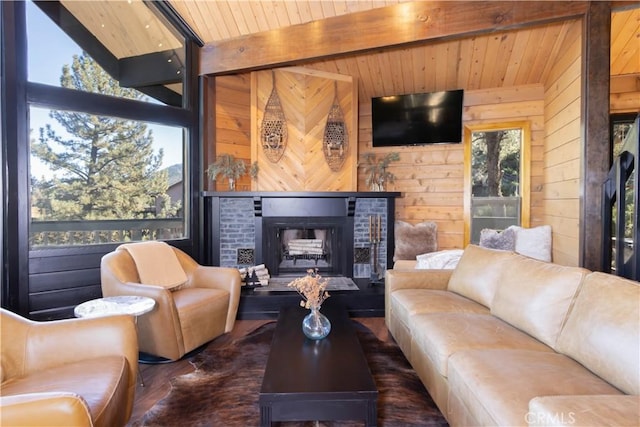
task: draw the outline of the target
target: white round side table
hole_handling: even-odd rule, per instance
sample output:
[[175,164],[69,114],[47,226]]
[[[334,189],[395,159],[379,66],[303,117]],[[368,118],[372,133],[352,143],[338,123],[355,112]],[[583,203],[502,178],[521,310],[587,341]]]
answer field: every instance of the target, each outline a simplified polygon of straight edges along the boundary
[[[79,318],[86,318],[99,317],[113,315],[129,315],[133,316],[137,325],[137,317],[151,311],[155,307],[156,303],[154,299],[148,297],[136,296],[114,296],[110,297],[105,297],[87,301],[78,305],[74,309],[74,315]],[[141,371],[138,368],[138,374],[141,386],[145,386]]]
[[118,315],[125,314],[137,317],[150,311],[155,307],[156,302],[152,298],[139,296],[113,296],[91,300],[80,304],[74,308],[74,315],[79,318],[96,317],[112,315]]

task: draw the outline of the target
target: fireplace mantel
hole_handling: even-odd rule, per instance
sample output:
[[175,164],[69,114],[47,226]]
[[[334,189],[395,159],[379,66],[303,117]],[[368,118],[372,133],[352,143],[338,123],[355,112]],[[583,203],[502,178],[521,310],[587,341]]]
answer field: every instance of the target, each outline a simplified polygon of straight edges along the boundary
[[351,197],[360,198],[381,198],[394,199],[401,196],[401,192],[290,192],[268,191],[239,191],[217,192],[206,191],[202,193],[203,197],[248,198],[332,198],[347,198]]
[[[329,216],[344,216],[348,218],[349,232],[344,234],[352,244],[347,256],[354,259],[354,248],[361,248],[366,240],[368,215],[373,214],[383,217],[384,229],[382,240],[384,244],[381,263],[385,267],[393,264],[394,236],[395,198],[400,197],[401,192],[237,192],[233,192],[204,192],[206,246],[205,261],[208,265],[218,265],[228,267],[238,267],[229,254],[241,249],[253,251],[255,265],[264,263],[262,246],[263,218],[271,218],[285,216]],[[363,266],[353,266],[353,277],[368,277],[368,272],[361,272]],[[229,232],[230,226],[234,232]],[[232,234],[234,238],[228,238]]]

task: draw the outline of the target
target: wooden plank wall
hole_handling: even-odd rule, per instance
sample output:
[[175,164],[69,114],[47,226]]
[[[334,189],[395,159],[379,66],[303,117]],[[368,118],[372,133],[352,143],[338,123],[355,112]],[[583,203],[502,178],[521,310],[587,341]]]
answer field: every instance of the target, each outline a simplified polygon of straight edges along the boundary
[[[215,141],[206,141],[210,145],[215,144],[215,157],[224,154],[230,154],[245,161],[248,171],[251,164],[250,77],[249,72],[235,75],[219,76],[215,78]],[[205,174],[204,179],[208,184],[205,188],[211,190],[224,191],[228,190],[228,183],[226,179],[218,178],[214,188],[211,182]],[[240,191],[251,190],[251,177],[247,174],[239,179],[235,188]]]
[[[402,192],[402,197],[396,200],[396,219],[414,224],[425,221],[434,221],[438,226],[438,249],[462,248],[464,243],[463,202],[463,144],[450,144],[373,149],[371,143],[371,104],[360,103],[360,131],[359,148],[361,164],[365,153],[372,152],[379,158],[392,151],[400,153],[400,161],[392,163],[389,169],[397,178],[386,190]],[[531,226],[541,224],[543,220],[542,201],[542,176],[544,133],[543,100],[543,86],[538,84],[515,87],[465,91],[463,124],[488,124],[521,121],[531,122],[532,173]],[[361,166],[359,173],[359,191],[367,191],[364,173]]]
[[[371,148],[371,104],[365,101],[359,105],[358,153],[361,165],[364,153],[372,152],[378,156],[383,156],[392,150],[400,153],[401,161],[392,163],[390,170],[397,178],[386,190],[401,191],[403,196],[396,200],[396,215],[398,219],[415,224],[424,221],[435,221],[438,226],[438,244],[441,249],[463,248],[463,145],[436,145],[420,147]],[[544,223],[543,189],[544,141],[544,90],[541,84],[470,91],[465,92],[464,122],[471,124],[485,124],[525,120],[531,122],[531,159],[531,227]],[[239,156],[251,151],[248,139],[239,144],[247,126],[249,108],[238,108],[239,99],[248,102],[247,89],[243,85],[247,84],[246,75],[217,77],[217,93],[216,103],[219,107],[217,114],[218,152],[230,152]],[[369,191],[365,184],[363,166],[358,168],[358,191]],[[317,190],[331,190],[327,187]],[[230,89],[238,85],[235,91]],[[250,155],[245,158],[250,162]]]
[[[355,191],[357,187],[356,165],[357,159],[357,113],[358,103],[357,86],[354,77],[296,67],[275,70],[275,83],[288,128],[288,142],[282,158],[276,163],[270,161],[263,152],[260,142],[260,128],[264,114],[264,108],[273,88],[272,70],[261,71],[252,73],[251,115],[252,141],[251,159],[258,162],[259,174],[252,187],[255,191]],[[338,102],[342,111],[348,134],[348,147],[345,153],[344,163],[338,171],[332,171],[326,161],[323,150],[323,143],[326,121],[337,91]]]
[[[509,121],[530,120],[532,133],[531,168],[531,226],[550,224],[553,229],[553,261],[567,265],[579,265],[578,243],[580,190],[581,139],[581,96],[580,91],[582,30],[580,21],[576,21],[567,31],[567,38],[561,49],[564,53],[541,84],[471,91],[465,91],[465,123],[484,124]],[[396,218],[412,223],[431,220],[439,224],[438,243],[441,249],[458,248],[463,246],[463,145],[438,145],[423,147],[378,148],[373,150],[371,146],[371,106],[365,98],[359,105],[358,148],[360,163],[365,153],[372,152],[380,156],[394,150],[400,153],[401,161],[391,164],[390,171],[396,175],[396,181],[386,189],[393,191],[400,191],[404,194],[396,203]],[[216,110],[217,153],[230,152],[250,162],[250,74],[216,77]],[[640,79],[637,74],[611,77],[611,113],[640,111]],[[367,191],[363,167],[358,166],[358,191]],[[246,177],[239,190],[251,184]]]
[[554,65],[550,74],[544,83],[545,88],[544,103],[545,138],[543,171],[544,175],[543,190],[543,222],[552,226],[553,238],[553,261],[561,264],[575,266],[579,265],[579,241],[580,197],[581,189],[580,178],[582,151],[581,134],[581,74],[582,52],[582,22],[575,22],[569,33],[561,50],[565,52]]

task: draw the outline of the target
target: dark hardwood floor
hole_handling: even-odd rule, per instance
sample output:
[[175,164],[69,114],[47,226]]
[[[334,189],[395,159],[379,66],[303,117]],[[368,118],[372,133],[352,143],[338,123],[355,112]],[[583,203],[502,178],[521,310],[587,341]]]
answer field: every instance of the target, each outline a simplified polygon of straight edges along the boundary
[[[129,425],[137,421],[157,402],[166,396],[170,389],[169,380],[174,377],[192,372],[194,367],[189,363],[190,357],[186,357],[178,361],[160,364],[147,364],[141,363],[139,366],[145,386],[137,385],[133,411]],[[237,320],[234,327],[233,331],[218,338],[209,343],[206,347],[216,348],[224,345],[264,324],[275,320],[264,319],[266,320]],[[384,317],[353,318],[366,326],[383,341],[392,340],[384,322]]]

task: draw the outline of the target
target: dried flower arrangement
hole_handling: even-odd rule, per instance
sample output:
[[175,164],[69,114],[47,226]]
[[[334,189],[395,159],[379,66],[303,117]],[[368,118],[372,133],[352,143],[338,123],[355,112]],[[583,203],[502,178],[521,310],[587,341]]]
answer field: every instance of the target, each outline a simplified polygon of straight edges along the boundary
[[288,286],[296,289],[296,291],[304,298],[300,302],[300,306],[308,309],[315,308],[320,308],[321,304],[330,296],[326,289],[329,280],[322,278],[317,269],[309,269],[305,276],[297,278],[289,283]]

